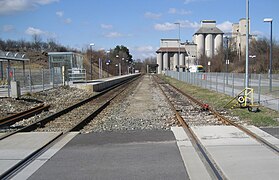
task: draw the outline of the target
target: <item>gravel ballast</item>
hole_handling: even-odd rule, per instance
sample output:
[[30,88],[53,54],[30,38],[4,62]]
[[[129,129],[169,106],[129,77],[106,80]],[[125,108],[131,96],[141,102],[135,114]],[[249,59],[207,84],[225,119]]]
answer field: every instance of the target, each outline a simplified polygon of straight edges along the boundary
[[157,85],[153,82],[153,78],[149,75],[145,75],[135,88],[129,91],[128,95],[121,97],[118,103],[115,103],[107,109],[98,117],[97,117],[82,130],[82,133],[96,132],[111,131],[134,130],[144,130],[161,129],[168,130],[171,126],[176,125],[175,115],[174,114],[161,91]]

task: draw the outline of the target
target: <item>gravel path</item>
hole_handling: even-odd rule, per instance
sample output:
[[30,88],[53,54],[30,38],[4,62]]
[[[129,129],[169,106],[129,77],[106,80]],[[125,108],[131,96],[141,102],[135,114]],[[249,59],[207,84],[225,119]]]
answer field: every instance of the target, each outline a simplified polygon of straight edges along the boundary
[[83,129],[82,133],[95,132],[109,131],[130,130],[139,130],[143,129],[147,130],[156,129],[169,129],[171,126],[176,125],[175,116],[165,98],[160,90],[153,81],[152,76],[145,75],[139,83],[134,88],[129,91],[129,94],[125,95],[119,102],[115,103],[103,112],[90,123]]

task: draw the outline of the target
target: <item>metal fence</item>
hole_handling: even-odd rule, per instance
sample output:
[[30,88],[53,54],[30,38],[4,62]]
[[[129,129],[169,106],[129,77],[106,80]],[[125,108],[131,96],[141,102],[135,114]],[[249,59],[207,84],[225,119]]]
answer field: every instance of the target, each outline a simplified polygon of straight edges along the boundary
[[[245,74],[243,73],[197,73],[183,72],[169,71],[165,71],[165,75],[166,75],[181,81],[204,88],[216,91],[217,92],[226,94],[234,97],[240,93],[245,87]],[[270,89],[269,78],[267,74],[250,74],[249,79],[249,87],[254,89],[254,100],[264,106],[266,106],[279,112],[279,74],[273,74],[272,79],[272,92]]]
[[63,85],[63,81],[65,84],[65,82],[69,84],[70,81],[73,81],[73,74],[75,74],[76,79],[74,80],[85,80],[86,74],[85,70],[81,70],[82,74],[78,76],[78,73],[71,70],[70,71],[63,74],[63,73],[60,67],[59,68],[47,69],[27,69],[23,70],[23,68],[11,68],[10,70],[10,75],[6,69],[6,73],[3,73],[3,77],[0,77],[0,97],[10,97],[10,88],[9,84],[7,80],[8,78],[6,77],[10,76],[11,81],[18,81],[20,86],[21,94],[31,92],[29,93],[34,92],[41,91],[59,86]]

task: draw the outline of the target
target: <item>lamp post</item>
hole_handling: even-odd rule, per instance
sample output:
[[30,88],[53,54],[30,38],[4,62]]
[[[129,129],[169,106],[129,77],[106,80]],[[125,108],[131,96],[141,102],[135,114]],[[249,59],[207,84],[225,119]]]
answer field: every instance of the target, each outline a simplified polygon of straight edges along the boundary
[[229,59],[226,59],[226,85],[228,85],[228,71]]
[[117,53],[116,57],[118,60],[118,65],[117,65],[119,68],[119,76],[121,76],[121,61],[118,54]]
[[[178,64],[177,62],[178,66],[180,63],[180,24],[181,23],[177,22],[173,24],[179,25],[178,26],[179,28],[179,32],[178,36],[179,34],[178,39],[179,37],[178,41],[179,45],[178,52]],[[179,68],[176,70],[179,71]],[[181,65],[182,65],[182,64],[181,63]]]
[[126,63],[124,62],[125,58],[123,57],[122,56],[121,64],[120,68],[121,66],[121,74],[119,75],[123,75],[124,73],[124,71],[123,69],[123,74],[122,71],[123,68],[124,70],[124,65],[122,62]]
[[117,74],[118,64],[115,64],[116,67],[115,72],[115,76]]
[[[252,60],[257,57],[256,56],[256,55],[249,55],[249,59],[250,57]],[[253,68],[252,68],[251,73],[252,75],[252,72]],[[251,64],[252,66],[252,61]]]
[[228,40],[228,36],[225,36],[226,42],[226,57],[225,62],[226,60],[225,64],[226,62],[226,83],[228,86],[228,67],[229,63],[228,50],[229,52],[228,42],[229,38]]
[[266,18],[265,17],[264,22],[270,22],[270,56],[269,71],[269,87],[271,93],[272,90],[272,23],[273,19],[271,18]]
[[91,77],[91,81],[93,79],[93,75],[92,68],[93,60],[92,56],[93,56],[92,48],[95,44],[94,43],[90,43],[90,54],[91,52],[90,59],[90,69]]
[[249,62],[249,0],[246,0],[246,59],[245,74],[245,86],[246,92],[245,90],[245,95],[247,95],[247,89],[249,85],[248,82],[249,84],[249,78],[248,74],[249,68],[248,70]]
[[107,66],[107,77],[109,77],[109,70],[110,60],[107,60],[106,64]]
[[106,56],[107,60],[106,58],[107,72],[107,77],[109,77],[109,67],[111,60],[109,58],[110,51],[108,49],[106,52]]

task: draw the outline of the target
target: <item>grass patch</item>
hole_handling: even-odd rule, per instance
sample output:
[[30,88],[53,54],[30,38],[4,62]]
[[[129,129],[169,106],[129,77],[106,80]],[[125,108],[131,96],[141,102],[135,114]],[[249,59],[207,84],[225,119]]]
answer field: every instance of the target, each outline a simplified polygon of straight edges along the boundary
[[[216,110],[223,110],[224,105],[226,105],[231,98],[230,96],[206,89],[191,85],[181,81],[165,76],[160,76],[162,79],[186,93],[194,97],[199,100],[202,100],[203,102],[208,104]],[[225,110],[234,116],[238,116],[241,120],[245,120],[248,124],[251,124],[259,127],[274,126],[279,126],[279,122],[277,120],[279,117],[279,112],[270,109],[265,107],[260,107],[260,112],[255,113],[253,112],[249,112],[247,108],[243,108],[227,109]]]

